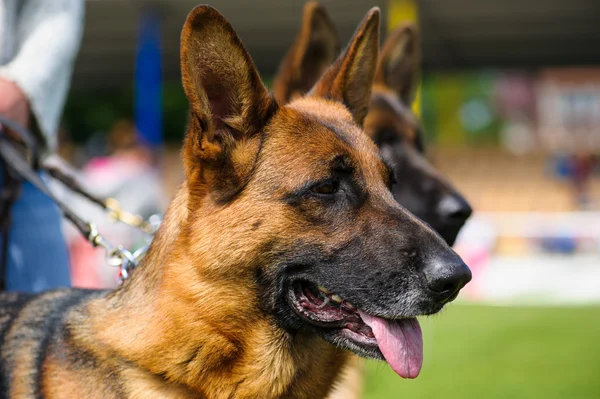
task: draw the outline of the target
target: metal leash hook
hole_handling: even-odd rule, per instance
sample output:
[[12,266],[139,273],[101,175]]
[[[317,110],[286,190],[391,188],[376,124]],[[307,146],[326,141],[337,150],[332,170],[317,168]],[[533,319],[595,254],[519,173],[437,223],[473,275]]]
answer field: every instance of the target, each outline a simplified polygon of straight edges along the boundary
[[118,279],[118,283],[120,284],[129,277],[130,272],[138,265],[137,258],[142,258],[138,255],[135,255],[120,245],[116,246],[112,244],[104,237],[99,233],[95,224],[91,223],[89,225],[90,232],[87,240],[95,247],[100,247],[104,249],[106,253],[106,260],[109,265],[120,268]]
[[[142,259],[145,255],[149,249],[153,238],[153,234],[147,241],[147,245],[141,247],[134,251],[132,255],[135,260],[137,266],[139,265]],[[155,233],[157,231],[162,221],[162,217],[158,214],[154,214],[148,218],[146,222],[152,229]]]

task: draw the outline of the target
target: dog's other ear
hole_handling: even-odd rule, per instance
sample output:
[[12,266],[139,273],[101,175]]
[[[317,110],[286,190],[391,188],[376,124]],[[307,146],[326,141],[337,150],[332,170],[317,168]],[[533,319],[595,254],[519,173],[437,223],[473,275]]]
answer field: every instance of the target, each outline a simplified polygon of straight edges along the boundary
[[198,6],[188,14],[181,36],[181,70],[184,89],[190,103],[191,114],[183,152],[184,165],[188,179],[193,182],[215,183],[224,200],[241,189],[253,166],[258,152],[260,139],[256,133],[262,129],[277,108],[277,104],[265,87],[249,55],[231,26],[218,11],[208,6]]
[[352,38],[349,45],[312,89],[309,95],[339,101],[346,105],[351,112],[357,124],[361,125],[368,111],[372,86],[375,73],[378,54],[380,10],[375,6],[367,14],[357,29]]
[[303,14],[301,30],[280,64],[273,86],[275,97],[280,104],[289,102],[292,98],[298,95],[303,95],[309,91],[325,71],[333,62],[340,51],[340,41],[338,33],[325,8],[316,2],[312,1],[305,4]]
[[410,106],[414,100],[418,82],[420,62],[421,61],[419,39],[417,28],[412,24],[407,24],[397,28],[388,36],[383,47],[379,58],[375,82],[382,84],[391,88],[396,92],[405,105]]

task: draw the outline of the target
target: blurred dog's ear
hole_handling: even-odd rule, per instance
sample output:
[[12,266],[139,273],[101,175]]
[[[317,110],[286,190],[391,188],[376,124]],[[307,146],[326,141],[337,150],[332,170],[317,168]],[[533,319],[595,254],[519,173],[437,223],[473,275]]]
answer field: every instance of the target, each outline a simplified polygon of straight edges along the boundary
[[184,165],[188,179],[192,182],[209,183],[210,189],[216,189],[225,198],[238,190],[244,183],[257,155],[260,139],[257,134],[264,126],[277,108],[277,104],[262,82],[252,60],[228,21],[216,10],[208,6],[198,6],[188,16],[181,35],[181,68],[183,87],[190,103],[190,119],[183,152]]
[[320,97],[341,102],[350,110],[357,124],[361,125],[368,111],[372,87],[377,63],[379,39],[380,10],[376,7],[369,11],[357,29],[352,38],[349,45],[332,66],[326,71],[324,75],[316,84],[309,94],[311,96]]
[[287,103],[294,97],[306,94],[313,86],[325,71],[334,61],[340,50],[340,43],[339,36],[335,27],[324,7],[312,1],[307,3],[304,8],[301,29],[292,45],[283,59],[281,63],[273,85],[275,97],[279,103]]
[[375,82],[389,87],[394,90],[405,105],[410,106],[414,100],[417,87],[421,60],[419,38],[417,28],[412,24],[407,24],[397,28],[388,36],[383,47],[379,58]]

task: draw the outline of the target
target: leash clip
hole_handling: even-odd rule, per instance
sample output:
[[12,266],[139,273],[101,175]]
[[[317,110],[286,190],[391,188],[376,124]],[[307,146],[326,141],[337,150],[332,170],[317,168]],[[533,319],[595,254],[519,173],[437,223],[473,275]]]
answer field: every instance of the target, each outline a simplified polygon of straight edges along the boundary
[[102,247],[105,251],[106,261],[108,265],[120,268],[118,279],[119,286],[127,278],[128,278],[131,271],[138,265],[138,261],[143,255],[147,249],[147,247],[141,248],[144,252],[139,255],[140,249],[133,254],[121,245],[116,246],[112,244],[103,236],[99,232],[95,224],[93,223],[88,224],[89,230],[88,241],[95,247]]

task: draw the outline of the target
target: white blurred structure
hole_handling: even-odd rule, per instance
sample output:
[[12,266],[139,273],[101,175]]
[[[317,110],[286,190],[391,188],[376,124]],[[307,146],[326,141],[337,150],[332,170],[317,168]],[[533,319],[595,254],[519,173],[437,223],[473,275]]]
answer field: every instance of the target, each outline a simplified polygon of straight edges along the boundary
[[[600,303],[600,212],[529,213],[525,212],[491,212],[475,214],[458,237],[456,248],[473,271],[473,280],[465,289],[464,299],[496,303],[531,304],[575,304]],[[524,240],[529,251],[515,254],[498,253],[496,249],[499,241],[507,238]],[[549,251],[543,242],[557,240],[558,244],[554,251]]]

